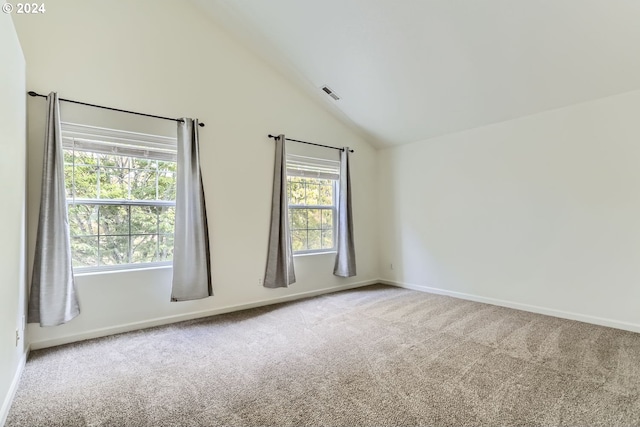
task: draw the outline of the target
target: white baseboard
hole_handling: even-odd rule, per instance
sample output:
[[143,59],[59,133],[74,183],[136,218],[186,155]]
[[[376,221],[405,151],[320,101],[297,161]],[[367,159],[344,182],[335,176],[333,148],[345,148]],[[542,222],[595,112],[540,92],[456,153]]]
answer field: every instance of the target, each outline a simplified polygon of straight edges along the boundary
[[380,279],[379,282],[385,284],[408,289],[436,294],[445,295],[457,298],[500,306],[546,315],[593,324],[625,330],[633,332],[640,332],[640,324],[633,323],[583,314],[542,307],[510,301],[486,297],[426,286],[388,280]]
[[380,283],[378,279],[374,279],[317,290],[286,295],[286,296],[255,301],[248,303],[233,305],[207,310],[167,316],[136,322],[91,330],[80,333],[67,335],[50,339],[30,342],[31,349],[35,350],[90,339],[137,330],[205,317],[269,305],[350,289]]
[[9,389],[0,408],[0,426],[4,426],[7,419],[10,408],[12,403],[20,381],[22,373],[23,373],[30,349],[31,348],[27,347],[19,362],[15,373]]

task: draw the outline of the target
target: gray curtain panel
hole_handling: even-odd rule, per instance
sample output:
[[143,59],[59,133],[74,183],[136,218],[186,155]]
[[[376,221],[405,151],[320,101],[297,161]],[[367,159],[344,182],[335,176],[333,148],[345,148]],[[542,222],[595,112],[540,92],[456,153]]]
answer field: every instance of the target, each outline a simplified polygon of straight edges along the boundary
[[292,245],[289,227],[287,189],[285,136],[281,134],[277,137],[276,142],[272,203],[270,232],[265,276],[263,286],[269,288],[285,287],[296,282],[294,269]]
[[339,189],[338,212],[337,241],[337,252],[333,274],[342,277],[351,277],[356,275],[356,263],[353,228],[351,194],[349,156],[349,147],[345,147],[341,152],[340,157],[340,176]]
[[205,200],[202,182],[199,154],[198,121],[184,117],[183,122],[178,122],[177,155],[176,203],[174,237],[173,272],[171,301],[181,301],[205,298],[212,295],[209,241]]
[[48,112],[45,137],[45,146],[38,227],[28,310],[28,323],[38,323],[42,326],[55,326],[68,322],[80,313],[73,275],[64,175],[64,160],[61,135],[59,102],[57,94],[53,92],[48,95]]

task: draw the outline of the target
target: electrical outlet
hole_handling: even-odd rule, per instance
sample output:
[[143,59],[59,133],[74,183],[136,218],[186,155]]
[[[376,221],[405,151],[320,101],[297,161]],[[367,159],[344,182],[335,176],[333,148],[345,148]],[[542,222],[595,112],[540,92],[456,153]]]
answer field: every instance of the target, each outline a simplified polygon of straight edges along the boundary
[[16,333],[15,338],[16,342],[15,340],[15,345],[17,348],[20,338],[19,330],[17,328],[15,332]]
[[258,279],[258,284],[261,285],[263,285],[263,279],[261,278]]
[[390,263],[390,270],[394,270],[394,266],[393,263]]

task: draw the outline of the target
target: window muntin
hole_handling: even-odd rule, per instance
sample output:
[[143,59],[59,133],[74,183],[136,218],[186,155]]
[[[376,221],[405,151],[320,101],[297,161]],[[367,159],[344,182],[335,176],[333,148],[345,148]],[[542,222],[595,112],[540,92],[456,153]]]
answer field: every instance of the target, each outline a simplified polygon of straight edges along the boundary
[[[79,125],[73,125],[76,133],[67,132],[63,123],[63,140],[66,190],[73,266],[76,271],[87,271],[134,268],[150,265],[168,265],[172,259],[176,181],[175,142],[163,145],[160,151],[149,145],[139,135],[126,132],[85,127],[82,135],[78,135]],[[152,138],[166,138],[148,135]]]
[[334,251],[336,230],[335,220],[337,216],[337,179],[339,179],[337,162],[320,159],[314,159],[297,156],[289,155],[287,159],[287,192],[289,207],[289,217],[293,254],[307,254]]

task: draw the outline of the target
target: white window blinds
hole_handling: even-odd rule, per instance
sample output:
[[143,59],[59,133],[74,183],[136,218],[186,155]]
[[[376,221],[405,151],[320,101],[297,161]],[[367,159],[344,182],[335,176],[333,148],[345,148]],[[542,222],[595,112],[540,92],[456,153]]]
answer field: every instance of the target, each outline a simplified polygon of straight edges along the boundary
[[104,128],[61,122],[61,128],[63,148],[105,154],[118,155],[167,161],[176,161],[177,153],[177,145],[176,138]]
[[314,158],[290,154],[287,154],[287,175],[292,176],[307,177],[312,178],[338,180],[339,178],[339,161]]

